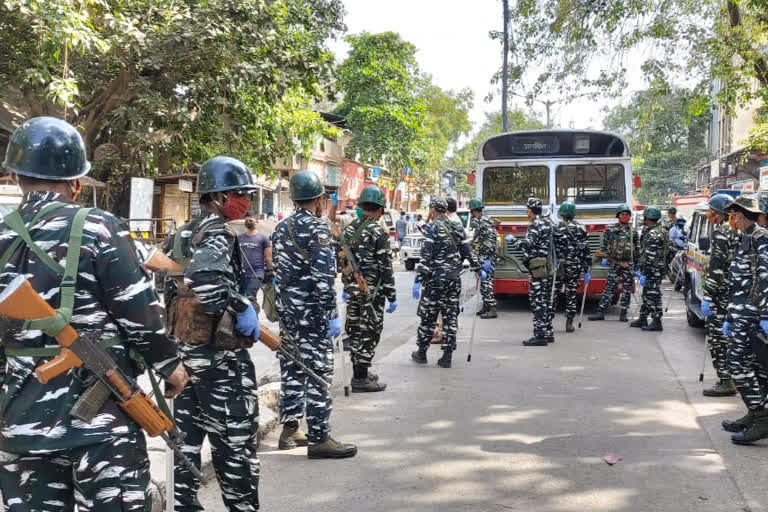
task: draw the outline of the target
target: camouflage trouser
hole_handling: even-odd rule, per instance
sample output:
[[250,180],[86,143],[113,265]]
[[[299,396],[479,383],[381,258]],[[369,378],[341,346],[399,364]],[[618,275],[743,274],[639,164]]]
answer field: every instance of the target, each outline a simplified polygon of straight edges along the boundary
[[[301,421],[305,414],[308,427],[308,439],[311,444],[323,443],[330,432],[330,417],[332,409],[331,393],[312,379],[292,360],[278,353],[281,370],[280,422]],[[307,366],[328,382],[332,382],[333,372],[333,342],[326,338],[328,324],[325,313],[317,310],[300,310],[293,308],[285,308],[280,316],[281,338],[285,347],[290,350]]]
[[130,511],[143,512],[149,509],[149,503],[145,501],[147,487],[149,483],[149,462],[143,433],[136,432],[119,437],[112,441],[53,453],[35,455],[0,452],[0,487],[6,512],[44,512],[73,511],[76,505],[79,512],[117,512]]
[[[256,451],[259,420],[255,370],[247,350],[241,349],[234,352],[234,356],[218,359],[210,365],[192,366],[191,382],[174,401],[174,414],[178,427],[185,435],[183,451],[198,468],[201,463],[200,451],[206,435],[211,445],[213,467],[216,473],[224,503],[229,511],[250,512],[259,510],[258,487],[260,472],[260,464]],[[175,508],[176,512],[200,511],[204,510],[196,497],[200,482],[183,466],[176,463],[175,476]]]
[[609,271],[604,292],[603,293],[598,308],[599,311],[605,311],[611,303],[614,293],[619,281],[621,281],[622,293],[620,300],[620,308],[628,310],[630,306],[631,300],[632,288],[634,277],[631,266],[625,270],[617,265],[612,265]]
[[487,309],[490,308],[496,308],[497,303],[494,291],[494,283],[495,265],[494,263],[491,272],[489,272],[486,280],[481,280],[480,285],[480,291],[483,303],[483,307]]
[[564,271],[561,281],[564,289],[565,301],[565,309],[566,317],[573,319],[576,315],[578,311],[578,290],[581,274],[581,266],[574,264],[566,264],[564,267]]
[[347,315],[345,328],[350,346],[350,357],[353,364],[370,367],[373,359],[376,347],[379,343],[383,325],[385,302],[385,297],[379,295],[372,301],[364,296],[355,296],[350,298],[347,308]]
[[766,402],[765,387],[768,381],[765,370],[758,362],[752,347],[753,339],[759,327],[759,316],[737,316],[732,319],[732,335],[727,354],[727,361],[730,374],[747,408],[753,410],[762,408]]
[[642,304],[640,308],[640,316],[645,318],[649,316],[654,319],[661,319],[663,313],[661,287],[663,276],[660,272],[652,274],[646,276],[646,280],[642,295]]
[[722,334],[722,328],[727,312],[727,299],[725,306],[718,305],[718,300],[712,301],[712,310],[713,314],[706,320],[706,331],[712,363],[718,378],[722,380],[730,379],[730,374],[727,361],[727,355],[730,339]]
[[460,279],[446,281],[439,286],[427,283],[423,291],[418,307],[417,314],[421,320],[417,333],[417,343],[420,348],[428,348],[436,327],[438,315],[442,313],[443,323],[442,349],[456,350],[456,339],[458,327],[459,301],[461,289],[461,283]]
[[550,301],[553,282],[553,277],[539,279],[535,278],[530,278],[530,288],[529,301],[531,309],[533,313],[533,331],[534,337],[542,339],[550,339],[554,337],[552,323],[554,316],[554,311]]

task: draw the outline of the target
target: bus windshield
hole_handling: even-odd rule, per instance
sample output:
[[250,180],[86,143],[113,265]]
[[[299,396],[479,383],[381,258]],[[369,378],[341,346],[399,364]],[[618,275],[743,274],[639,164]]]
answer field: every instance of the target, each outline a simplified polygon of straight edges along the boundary
[[569,199],[577,204],[588,204],[622,202],[626,202],[625,174],[624,167],[619,164],[593,164],[589,165],[561,165],[556,168],[556,199],[559,204]]
[[486,205],[506,205],[513,204],[524,205],[529,197],[536,197],[547,203],[549,199],[549,189],[548,184],[549,170],[547,166],[536,165],[538,166],[510,167],[491,167],[484,170],[482,176],[483,181],[482,186],[483,200]]

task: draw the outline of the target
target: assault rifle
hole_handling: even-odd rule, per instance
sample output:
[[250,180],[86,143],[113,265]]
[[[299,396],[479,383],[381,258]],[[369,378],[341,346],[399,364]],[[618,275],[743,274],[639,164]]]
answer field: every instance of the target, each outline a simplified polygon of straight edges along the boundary
[[355,280],[362,294],[368,295],[370,291],[368,284],[361,272],[359,266],[349,245],[342,242],[340,245],[341,251],[340,257],[343,256],[347,263],[342,269],[342,273],[348,276],[351,275]]
[[[161,411],[155,403],[145,394],[134,380],[123,372],[107,351],[99,342],[100,332],[90,331],[79,334],[69,323],[55,337],[61,348],[57,356],[36,368],[35,375],[42,384],[74,368],[83,367],[90,371],[98,380],[83,393],[73,408],[71,415],[89,423],[111,395],[116,399],[117,405],[151,437],[161,436],[178,459],[200,482],[205,483],[205,479],[199,470],[182,451],[183,435],[165,412]],[[0,295],[0,316],[18,320],[32,320],[57,316],[56,312],[32,287],[23,275],[18,275]]]

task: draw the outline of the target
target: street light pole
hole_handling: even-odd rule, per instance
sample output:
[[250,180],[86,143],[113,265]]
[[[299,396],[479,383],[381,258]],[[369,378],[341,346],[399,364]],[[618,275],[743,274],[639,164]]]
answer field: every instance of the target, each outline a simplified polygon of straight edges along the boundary
[[507,109],[508,77],[508,62],[509,40],[509,31],[508,27],[509,9],[508,0],[503,0],[503,57],[502,80],[502,128],[503,132],[507,132],[508,128]]

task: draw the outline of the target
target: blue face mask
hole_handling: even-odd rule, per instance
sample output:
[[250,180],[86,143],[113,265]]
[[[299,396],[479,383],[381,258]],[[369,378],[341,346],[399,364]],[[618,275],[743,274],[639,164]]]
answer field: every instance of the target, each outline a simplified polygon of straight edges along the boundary
[[363,216],[363,210],[361,207],[357,207],[356,209],[356,213],[358,218],[362,218]]

